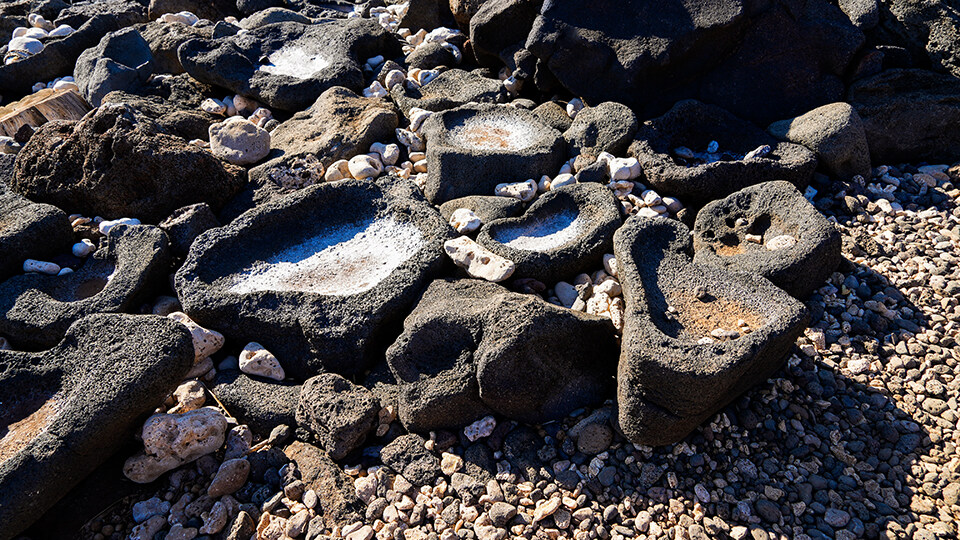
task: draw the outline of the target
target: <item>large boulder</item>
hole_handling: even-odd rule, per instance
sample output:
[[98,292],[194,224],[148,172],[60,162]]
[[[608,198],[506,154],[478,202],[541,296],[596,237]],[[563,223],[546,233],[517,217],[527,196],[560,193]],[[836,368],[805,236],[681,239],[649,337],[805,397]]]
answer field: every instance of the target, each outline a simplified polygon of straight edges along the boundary
[[863,123],[860,117],[849,103],[837,102],[820,107],[795,118],[776,122],[767,127],[767,131],[776,138],[805,146],[815,152],[821,165],[831,174],[843,180],[859,175],[866,179],[870,177],[871,170],[870,155]]
[[295,415],[301,386],[291,382],[250,377],[236,369],[224,369],[218,371],[212,383],[211,390],[229,411],[247,425],[257,434],[266,437],[276,425],[284,424],[290,426],[296,425]]
[[506,65],[512,69],[516,69],[515,55],[522,50],[534,21],[542,6],[543,0],[486,0],[470,21],[469,28],[470,40],[478,62],[486,67],[497,68],[501,65]]
[[536,18],[525,45],[538,59],[536,81],[542,90],[555,91],[559,85],[590,103],[615,100],[633,107],[642,118],[660,114],[678,99],[694,97],[710,103],[721,103],[742,118],[764,122],[789,117],[841,98],[845,78],[866,38],[837,6],[827,0],[779,0],[707,1],[671,0],[664,2],[605,0],[585,4],[576,0],[547,1]]
[[8,338],[16,347],[32,350],[42,349],[56,344],[73,322],[89,314],[127,312],[139,309],[142,302],[148,300],[168,275],[170,262],[169,244],[166,235],[157,227],[137,225],[131,226],[117,225],[109,230],[104,246],[88,258],[78,270],[65,275],[22,274],[0,284],[0,334]]
[[310,106],[323,91],[334,86],[342,86],[358,92],[364,85],[362,66],[366,59],[379,55],[394,57],[400,53],[400,41],[374,20],[357,18],[324,20],[314,24],[283,22],[261,26],[241,34],[213,39],[193,39],[180,46],[178,53],[181,65],[192,76],[204,82],[224,87],[243,95],[252,97],[272,107],[288,111],[300,111]]
[[630,217],[614,238],[614,249],[626,307],[617,382],[620,429],[635,444],[658,445],[678,442],[698,425],[749,388],[765,380],[779,368],[809,320],[805,306],[759,275],[733,272],[692,261],[689,229],[675,220]]
[[154,20],[139,27],[139,33],[148,45],[153,57],[154,72],[176,74],[185,72],[177,55],[178,47],[190,39],[199,38],[211,38],[213,34],[213,26],[191,26],[178,22],[167,23],[158,20]]
[[[816,156],[809,149],[793,143],[779,142],[761,129],[721,108],[692,100],[686,100],[677,103],[672,109],[662,116],[643,123],[637,132],[635,141],[629,146],[629,155],[638,158],[648,185],[661,193],[677,196],[688,204],[703,203],[726,196],[735,191],[747,186],[771,180],[788,180],[802,190],[808,185],[817,164]],[[748,154],[764,146],[768,147],[769,152],[755,157]],[[712,140],[718,143],[718,150],[709,153],[709,144]],[[691,150],[690,154],[682,152],[681,148]]]
[[28,258],[45,260],[66,250],[73,240],[73,231],[67,215],[61,210],[51,205],[34,203],[15,193],[4,192],[0,194],[0,281],[22,271],[22,263]]
[[196,239],[182,268],[176,273],[176,290],[186,313],[201,325],[218,330],[230,339],[243,343],[256,341],[275,354],[287,374],[301,381],[324,370],[348,374],[361,372],[372,362],[392,323],[400,321],[418,294],[444,266],[441,244],[452,235],[452,230],[424,200],[412,183],[392,177],[383,177],[376,182],[349,180],[312,186],[249,211],[226,226],[208,231]]
[[193,363],[193,346],[189,332],[176,321],[154,316],[94,315],[80,320],[71,327],[63,341],[50,350],[37,353],[0,351],[0,429],[5,434],[0,440],[0,520],[5,538],[16,536],[128,441],[138,418],[157,407],[177,385]]
[[206,140],[209,136],[209,125],[222,121],[222,117],[215,116],[196,107],[191,107],[173,99],[168,99],[155,95],[144,95],[115,90],[103,97],[102,104],[112,103],[129,105],[148,118],[152,120],[169,133],[187,140],[201,139]]
[[[241,189],[246,179],[243,169],[222,162],[206,151],[170,134],[128,105],[106,103],[77,122],[57,121],[46,123],[36,131],[17,157],[15,177],[9,188],[35,201],[49,203],[70,211],[107,218],[133,217],[156,224],[176,208],[205,201],[216,209]],[[189,171],[193,181],[184,182],[183,171]]]
[[[290,159],[312,153],[324,166],[341,159],[348,159],[358,154],[368,152],[371,144],[392,140],[400,119],[390,100],[365,98],[346,88],[335,86],[324,91],[308,109],[297,113],[276,127],[271,133],[271,160],[253,170],[259,175],[281,164],[289,163]],[[275,160],[281,156],[288,159]]]
[[838,266],[842,258],[840,233],[792,184],[782,181],[773,181],[747,187],[725,198],[708,204],[697,214],[693,240],[696,261],[736,272],[756,273],[763,276],[795,297],[803,299],[823,284]]
[[545,283],[552,283],[594,270],[602,265],[603,255],[611,251],[613,234],[622,224],[621,207],[611,190],[605,186],[594,183],[584,183],[557,188],[540,197],[522,216],[490,221],[483,226],[476,241],[494,253],[516,263],[514,278],[533,278]]
[[466,106],[432,115],[425,120],[421,128],[427,139],[427,157],[429,165],[424,193],[430,202],[437,204],[469,195],[493,195],[497,184],[537,179],[544,174],[552,174],[559,169],[563,159],[564,144],[559,132],[543,124],[531,112],[505,105],[480,104]]
[[951,76],[923,70],[907,69],[885,70],[872,77],[856,81],[849,89],[848,100],[862,119],[871,156],[875,164],[925,161],[954,163],[960,153],[960,91],[960,81]]
[[396,86],[391,89],[391,97],[404,114],[408,114],[413,107],[431,111],[441,111],[458,107],[471,102],[484,103],[505,103],[508,99],[508,94],[501,81],[481,76],[475,73],[457,69],[452,69],[443,72],[434,79],[420,87],[408,88],[402,84]]
[[630,108],[620,103],[612,102],[605,102],[593,107],[585,108],[579,111],[570,126],[563,135],[568,145],[568,156],[577,156],[582,154],[595,157],[603,151],[616,155],[622,155],[633,139],[638,127],[637,117]]
[[104,96],[112,90],[135,91],[152,75],[154,64],[150,47],[137,30],[131,27],[107,34],[102,38],[97,46],[86,50],[79,55],[73,74],[81,93],[90,105],[95,107],[100,105]]
[[404,332],[387,351],[387,361],[399,385],[399,417],[408,429],[419,431],[461,427],[493,411],[524,422],[540,423],[556,419],[578,408],[602,401],[612,384],[613,365],[618,351],[613,327],[609,320],[549,304],[536,296],[510,292],[499,285],[477,280],[438,280],[431,284],[404,323]]
[[873,33],[878,42],[904,47],[910,54],[916,65],[929,65],[936,71],[949,73],[956,77],[960,77],[960,49],[957,44],[960,39],[960,13],[955,2],[920,2],[905,0],[879,0],[879,26]]

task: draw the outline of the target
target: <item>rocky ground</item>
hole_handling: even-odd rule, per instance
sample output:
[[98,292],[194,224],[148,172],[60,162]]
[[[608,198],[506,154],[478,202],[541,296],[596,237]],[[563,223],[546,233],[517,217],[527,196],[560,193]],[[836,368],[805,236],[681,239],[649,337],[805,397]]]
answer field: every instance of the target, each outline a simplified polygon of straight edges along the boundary
[[949,36],[960,32],[960,20],[945,3],[783,1],[731,4],[669,0],[665,9],[641,0],[583,6],[578,1],[114,0],[103,2],[17,0],[1,3],[0,136],[0,540],[59,538],[158,540],[227,539],[463,540],[641,538],[957,538],[960,459],[956,456],[960,227],[960,81]]
[[[869,184],[833,182],[821,186],[814,204],[842,231],[844,263],[808,303],[818,319],[798,342],[784,369],[731,404],[678,444],[655,448],[631,444],[609,426],[615,403],[576,412],[563,420],[529,428],[501,418],[473,442],[465,433],[437,432],[415,443],[431,449],[414,462],[408,457],[382,464],[380,447],[366,447],[362,462],[348,462],[345,468],[357,496],[367,504],[361,521],[339,523],[298,516],[312,508],[303,483],[282,459],[239,490],[266,501],[248,508],[253,525],[262,509],[288,537],[307,537],[389,538],[402,529],[405,538],[734,538],[954,538],[960,516],[960,463],[957,456],[957,357],[960,232],[960,195],[952,169],[903,166],[877,168]],[[159,500],[177,502],[184,493],[202,493],[218,464],[201,461],[178,474],[156,494]],[[88,524],[83,538],[121,538],[135,525],[127,504]],[[397,471],[429,480],[418,484],[398,475]],[[244,538],[237,528],[227,538]]]

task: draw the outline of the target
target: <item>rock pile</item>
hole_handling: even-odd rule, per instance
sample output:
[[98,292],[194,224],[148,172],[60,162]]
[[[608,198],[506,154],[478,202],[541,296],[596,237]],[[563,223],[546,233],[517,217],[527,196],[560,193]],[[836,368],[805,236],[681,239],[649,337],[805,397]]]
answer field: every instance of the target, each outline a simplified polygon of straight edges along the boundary
[[[959,19],[945,2],[716,1],[420,0],[376,2],[277,0],[121,0],[77,2],[19,0],[0,4],[0,476],[0,536],[130,538],[501,540],[509,538],[948,538],[958,533],[957,277],[959,168],[931,163],[957,159]],[[104,466],[140,491],[111,506],[82,479]],[[41,517],[76,502],[85,523]]]

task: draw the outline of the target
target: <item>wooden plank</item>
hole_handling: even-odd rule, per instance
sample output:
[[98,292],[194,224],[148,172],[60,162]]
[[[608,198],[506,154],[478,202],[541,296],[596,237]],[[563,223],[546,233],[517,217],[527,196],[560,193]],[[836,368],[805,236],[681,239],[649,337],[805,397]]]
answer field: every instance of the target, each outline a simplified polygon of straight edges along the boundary
[[14,136],[19,128],[25,125],[36,127],[53,120],[78,120],[92,109],[79,93],[71,89],[58,90],[50,89],[43,89],[20,100],[0,108],[0,135]]

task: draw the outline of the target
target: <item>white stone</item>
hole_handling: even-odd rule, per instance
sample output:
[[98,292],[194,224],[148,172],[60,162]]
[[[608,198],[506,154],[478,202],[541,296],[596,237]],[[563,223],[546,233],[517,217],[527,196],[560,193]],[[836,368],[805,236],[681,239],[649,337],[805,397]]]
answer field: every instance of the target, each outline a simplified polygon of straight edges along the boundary
[[661,217],[661,213],[649,207],[645,207],[637,209],[636,215],[643,217],[650,218],[654,218]]
[[383,166],[379,159],[368,154],[360,154],[348,160],[348,168],[352,177],[358,179],[377,178],[383,170]]
[[765,245],[768,250],[775,251],[784,249],[788,249],[796,245],[797,241],[792,235],[779,235],[768,240]]
[[577,184],[577,181],[574,175],[567,173],[561,173],[556,176],[549,184],[549,189],[552,190],[560,188],[565,186]]
[[466,236],[449,240],[444,243],[444,251],[454,262],[458,266],[465,269],[469,276],[495,282],[506,280],[513,274],[515,267],[513,262],[491,252]]
[[222,102],[226,108],[225,116],[229,117],[236,116],[238,113],[232,97],[227,95],[222,101]]
[[418,132],[424,121],[433,114],[433,112],[420,108],[415,107],[411,108],[409,113],[410,117],[410,131]]
[[492,416],[487,416],[472,423],[464,428],[463,432],[467,439],[474,442],[481,438],[489,437],[493,432],[496,426],[496,419]]
[[8,44],[8,51],[21,51],[29,55],[33,55],[38,53],[44,49],[44,44],[35,38],[27,37],[29,30],[23,36],[12,39]]
[[435,70],[422,70],[417,73],[416,81],[419,85],[425,85],[433,80],[438,76],[439,76],[439,72]]
[[381,162],[386,166],[395,165],[398,160],[400,155],[399,146],[396,144],[385,144],[377,142],[372,144],[369,152],[378,154]]
[[60,266],[52,262],[40,261],[32,259],[26,259],[23,264],[23,271],[26,272],[37,273],[49,275],[57,275],[61,270]]
[[511,75],[502,82],[507,91],[513,94],[518,94],[522,86],[522,81]]
[[68,267],[65,267],[60,269],[60,271],[56,274],[59,276],[63,276],[68,275],[73,273],[73,269],[72,269]]
[[638,159],[631,157],[626,158],[615,158],[607,162],[608,172],[611,180],[631,180],[639,177],[641,173],[641,169]]
[[524,202],[528,202],[534,199],[537,193],[537,184],[533,179],[522,182],[510,183],[504,183],[498,184],[495,188],[495,195],[505,197],[509,197],[518,199]]
[[190,26],[199,21],[198,16],[188,11],[182,11],[177,13],[168,13],[161,16],[159,20],[166,23],[171,23],[178,22]]
[[451,226],[461,234],[467,234],[477,230],[482,225],[481,221],[472,210],[465,208],[459,208],[452,213],[449,222]]
[[240,95],[233,96],[233,101],[237,114],[245,116],[253,113],[257,109],[259,108],[259,104],[256,100]]
[[48,32],[41,28],[34,27],[27,30],[23,37],[35,39],[39,40],[48,36]]
[[57,81],[53,84],[52,88],[56,90],[68,90],[79,91],[79,87],[74,81],[70,80],[66,80],[62,79],[62,80]]
[[239,357],[239,363],[240,371],[250,375],[254,375],[281,381],[285,378],[285,373],[277,358],[260,344],[255,342],[251,342],[246,345]]
[[227,112],[227,108],[225,104],[219,100],[212,98],[206,98],[200,105],[201,110],[210,113],[218,115],[223,115]]
[[184,325],[190,332],[192,337],[195,353],[195,358],[194,363],[198,364],[205,359],[219,350],[224,344],[224,336],[218,332],[207,329],[199,325],[182,312],[173,312],[166,316]]
[[107,235],[112,228],[117,225],[140,225],[141,223],[139,219],[133,218],[121,218],[114,220],[104,220],[99,223],[98,228],[101,234]]
[[67,36],[76,31],[71,25],[63,24],[58,26],[52,30],[48,33],[48,37],[60,37]]
[[385,97],[389,94],[387,90],[379,81],[375,80],[368,87],[363,90],[363,96],[369,98],[380,98]]
[[174,413],[183,413],[198,409],[204,406],[206,399],[204,388],[197,380],[190,380],[180,385],[174,390],[173,395],[177,402],[174,408],[168,411]]
[[641,197],[644,203],[648,206],[655,206],[661,204],[662,200],[658,193],[652,190],[647,190],[641,193]]
[[572,98],[568,103],[566,107],[566,111],[568,115],[571,119],[575,118],[578,112],[583,109],[584,105],[582,101],[578,98]]
[[137,483],[150,483],[166,472],[218,450],[223,443],[228,425],[227,420],[219,410],[211,407],[206,407],[182,414],[156,414],[147,419],[141,431],[144,450],[126,461],[123,471],[126,477]]
[[403,83],[406,77],[402,71],[394,69],[387,73],[384,79],[384,85],[388,90],[392,90],[396,85]]
[[412,131],[400,128],[396,128],[396,134],[397,138],[400,143],[407,147],[410,152],[421,152],[426,150],[425,142],[419,135]]
[[662,202],[671,213],[675,214],[684,208],[683,204],[677,199],[673,197],[667,196],[662,198]]
[[543,175],[540,179],[538,183],[538,191],[545,193],[550,190],[551,179],[548,175]]
[[618,266],[616,258],[613,254],[605,254],[603,257],[603,265],[606,273],[617,278],[618,274]]
[[270,133],[247,120],[237,117],[231,117],[223,122],[212,124],[208,130],[211,150],[214,155],[236,165],[247,165],[255,163],[266,157],[270,151]]
[[25,27],[20,26],[22,27],[17,27],[13,30],[11,39],[13,39],[18,38],[23,36],[27,33],[28,29],[29,28]]
[[79,258],[83,258],[87,256],[92,253],[95,249],[95,245],[88,239],[83,239],[82,241],[77,243],[73,245],[71,250],[73,255]]
[[620,284],[615,278],[609,277],[594,286],[594,292],[606,294],[609,297],[614,297],[622,295],[622,289]]
[[351,178],[351,175],[349,167],[349,161],[342,159],[332,163],[327,169],[324,175],[324,180],[327,182],[331,182]]

